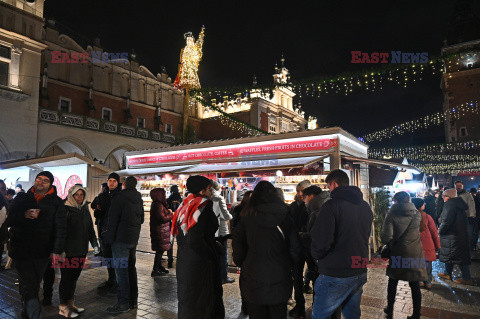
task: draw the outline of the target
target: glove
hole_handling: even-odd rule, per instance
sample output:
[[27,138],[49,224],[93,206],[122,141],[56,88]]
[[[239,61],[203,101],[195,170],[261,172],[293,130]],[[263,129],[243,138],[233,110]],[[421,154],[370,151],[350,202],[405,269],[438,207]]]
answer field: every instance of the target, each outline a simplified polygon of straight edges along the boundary
[[100,254],[99,253],[100,251],[98,246],[95,246],[94,249],[94,255]]

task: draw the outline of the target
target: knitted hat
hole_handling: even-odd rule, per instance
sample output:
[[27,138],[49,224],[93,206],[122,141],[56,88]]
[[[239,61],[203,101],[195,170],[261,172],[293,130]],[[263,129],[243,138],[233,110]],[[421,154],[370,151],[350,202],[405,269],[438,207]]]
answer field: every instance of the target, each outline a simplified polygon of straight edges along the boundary
[[212,182],[211,180],[203,176],[199,175],[194,175],[192,176],[191,176],[187,179],[186,184],[187,189],[190,193],[197,194],[202,190],[208,187]]
[[38,176],[43,176],[47,177],[50,181],[50,185],[53,185],[54,179],[54,177],[52,173],[48,171],[44,171],[37,174],[36,178],[40,177]]
[[221,187],[221,186],[218,182],[214,181],[212,181],[212,185],[215,190],[219,190]]
[[411,199],[412,202],[418,210],[419,209],[425,204],[425,202],[422,198],[418,198],[416,197]]
[[108,177],[107,181],[108,180],[112,178],[116,180],[117,180],[118,183],[120,183],[120,177],[117,173],[113,172],[108,176]]
[[452,188],[448,189],[443,192],[443,196],[447,196],[451,198],[453,198],[457,197],[457,190],[455,188]]
[[17,188],[23,189],[21,188],[23,188],[21,184],[17,184],[16,187]]

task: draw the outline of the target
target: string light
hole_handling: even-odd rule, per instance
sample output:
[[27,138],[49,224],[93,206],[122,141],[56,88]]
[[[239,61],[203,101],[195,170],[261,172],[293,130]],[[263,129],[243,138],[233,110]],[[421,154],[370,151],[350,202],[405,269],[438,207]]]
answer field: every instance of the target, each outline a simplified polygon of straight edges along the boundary
[[368,158],[386,159],[397,158],[395,159],[404,158],[418,158],[430,155],[440,154],[449,155],[460,153],[462,153],[457,155],[469,155],[465,152],[475,151],[477,155],[480,148],[480,140],[472,140],[474,141],[444,143],[415,146],[391,148],[369,148],[368,153]]

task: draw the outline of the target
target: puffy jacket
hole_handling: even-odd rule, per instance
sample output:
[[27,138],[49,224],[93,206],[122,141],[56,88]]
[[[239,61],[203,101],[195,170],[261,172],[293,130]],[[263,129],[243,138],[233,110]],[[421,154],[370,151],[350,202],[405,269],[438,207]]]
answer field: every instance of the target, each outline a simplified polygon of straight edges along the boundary
[[174,212],[175,212],[182,202],[182,196],[179,194],[181,193],[171,193],[167,200],[167,205],[168,209],[170,209]]
[[[411,203],[401,203],[392,205],[385,218],[380,236],[383,244],[390,244],[392,260],[395,258],[396,262],[390,262],[387,269],[386,274],[392,279],[408,281],[426,281],[427,279],[425,260],[420,233],[421,213],[416,209],[415,204]],[[403,260],[408,261],[404,266]]]
[[152,203],[150,211],[150,233],[152,249],[154,251],[166,251],[171,248],[170,235],[171,225],[170,221],[172,220],[173,214],[167,209],[166,194],[165,190],[162,188],[156,188],[150,191],[150,195],[152,199]]
[[323,191],[321,193],[313,197],[311,201],[306,205],[307,211],[309,215],[309,218],[307,223],[306,232],[300,232],[300,236],[302,240],[302,244],[309,250],[311,245],[311,236],[310,231],[313,227],[322,207],[330,197],[329,192]]
[[422,211],[421,213],[426,224],[426,228],[420,234],[421,239],[424,252],[425,259],[429,261],[436,261],[436,249],[440,249],[440,240],[438,234],[437,228],[432,217],[426,213]]
[[262,305],[274,305],[286,302],[291,295],[293,283],[292,276],[293,262],[297,261],[299,253],[302,249],[299,239],[291,218],[288,214],[288,206],[279,200],[275,202],[260,205],[255,216],[242,217],[235,229],[232,242],[233,258],[236,265],[242,268],[240,279],[243,297],[249,302]]
[[462,189],[462,190],[458,192],[458,197],[462,198],[467,205],[467,209],[466,210],[467,217],[474,218],[476,217],[476,214],[475,203],[472,195],[464,189]]
[[341,186],[334,189],[330,194],[331,198],[323,205],[313,226],[310,231],[312,239],[311,250],[312,257],[317,261],[318,269],[319,273],[325,275],[333,277],[350,277],[362,274],[368,271],[366,268],[352,268],[352,256],[363,258],[368,258],[369,246],[369,239],[373,217],[373,213],[368,203],[363,200],[363,194],[358,187],[352,186]]
[[67,218],[67,234],[65,248],[66,257],[73,257],[86,255],[88,251],[88,243],[90,242],[93,248],[98,246],[97,240],[93,226],[93,223],[86,199],[86,195],[82,204],[78,205],[73,197],[73,195],[79,190],[83,190],[86,194],[86,190],[80,186],[76,185],[70,188],[65,206]]
[[452,198],[445,202],[441,218],[441,223],[438,232],[440,236],[441,250],[440,248],[439,257],[440,261],[445,263],[462,264],[466,265],[471,263],[470,259],[469,244],[467,230],[467,218],[466,213],[468,206],[462,198],[456,197],[457,198]]
[[[8,252],[10,257],[19,259],[30,258],[47,258],[51,253],[60,254],[64,251],[67,223],[65,208],[62,199],[56,195],[56,191],[47,195],[37,203],[31,188],[27,193],[20,193],[16,196],[8,210],[8,216],[5,223],[10,228],[9,233]],[[29,219],[25,218],[24,213],[29,209],[41,209],[37,219]]]
[[222,237],[227,235],[230,233],[227,221],[232,219],[232,215],[229,212],[225,200],[221,195],[220,191],[214,190],[211,199],[213,203],[213,210],[219,222],[219,227],[216,233],[216,237]]
[[115,242],[119,242],[127,244],[138,244],[139,234],[140,236],[141,225],[144,221],[144,216],[143,201],[139,192],[135,189],[126,189],[117,194],[112,200],[108,215],[106,230],[104,234],[103,239],[106,244],[111,244]]

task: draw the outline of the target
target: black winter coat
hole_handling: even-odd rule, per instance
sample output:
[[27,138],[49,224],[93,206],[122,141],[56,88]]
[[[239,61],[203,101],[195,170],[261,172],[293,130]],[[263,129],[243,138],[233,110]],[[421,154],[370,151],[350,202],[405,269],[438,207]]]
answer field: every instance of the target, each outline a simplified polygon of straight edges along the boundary
[[325,275],[333,277],[350,277],[362,274],[367,272],[367,268],[352,268],[352,256],[357,256],[361,258],[368,258],[369,246],[369,240],[373,217],[373,213],[368,203],[363,200],[363,195],[359,188],[354,186],[342,186],[334,189],[330,194],[331,198],[322,207],[313,227],[310,232],[312,237],[311,252],[312,256],[317,262],[319,273]]
[[425,205],[425,212],[429,215],[431,216],[434,221],[437,219],[438,219],[436,209],[436,199],[435,197],[431,195],[428,195],[424,197]]
[[103,235],[103,239],[106,244],[112,244],[115,242],[119,242],[127,244],[138,244],[141,227],[144,221],[144,216],[143,201],[139,192],[135,189],[126,189],[117,194],[112,200],[108,214],[107,224],[105,233]]
[[440,238],[441,247],[439,255],[440,262],[467,265],[471,263],[470,257],[468,236],[467,229],[467,218],[466,213],[468,206],[462,198],[456,197],[457,198],[452,198],[445,202],[441,218],[441,223],[438,231]]
[[[57,196],[56,192],[47,195],[37,203],[33,193],[30,189],[27,193],[20,193],[16,196],[8,210],[8,216],[5,222],[9,230],[8,252],[10,257],[14,259],[39,258],[47,258],[51,253],[60,254],[64,251],[67,223],[65,209],[62,199]],[[29,219],[25,218],[24,213],[29,209],[41,209],[38,218],[34,219]]]
[[175,212],[182,202],[182,196],[179,194],[181,193],[171,193],[167,200],[166,199],[168,209],[170,209],[174,212]]
[[65,206],[67,218],[67,234],[65,248],[66,257],[73,257],[86,255],[88,251],[88,243],[90,242],[93,248],[94,247],[98,246],[97,239],[93,226],[93,223],[87,203],[80,209],[66,205]]
[[176,273],[177,281],[178,315],[178,319],[224,319],[225,313],[223,302],[223,292],[219,266],[217,245],[215,239],[215,234],[219,226],[217,217],[213,211],[213,202],[209,200],[204,208],[200,209],[201,213],[196,224],[185,235],[179,226],[177,238],[177,264]]
[[100,232],[99,237],[102,237],[104,232],[106,231],[108,215],[112,199],[116,195],[121,192],[122,188],[121,184],[119,183],[117,188],[112,191],[108,189],[102,193],[97,196],[92,203],[90,207],[94,210],[95,224],[97,225]]
[[290,204],[289,211],[291,217],[294,223],[297,232],[305,232],[308,220],[309,215],[308,214],[305,203],[302,201],[296,200]]
[[288,206],[280,201],[260,205],[257,209],[257,215],[253,216],[242,217],[234,232],[232,244],[234,263],[241,268],[240,282],[243,297],[249,302],[261,305],[274,305],[287,302],[291,295],[293,284],[292,277],[293,263],[297,261],[302,249],[299,238],[291,218],[288,214]]

